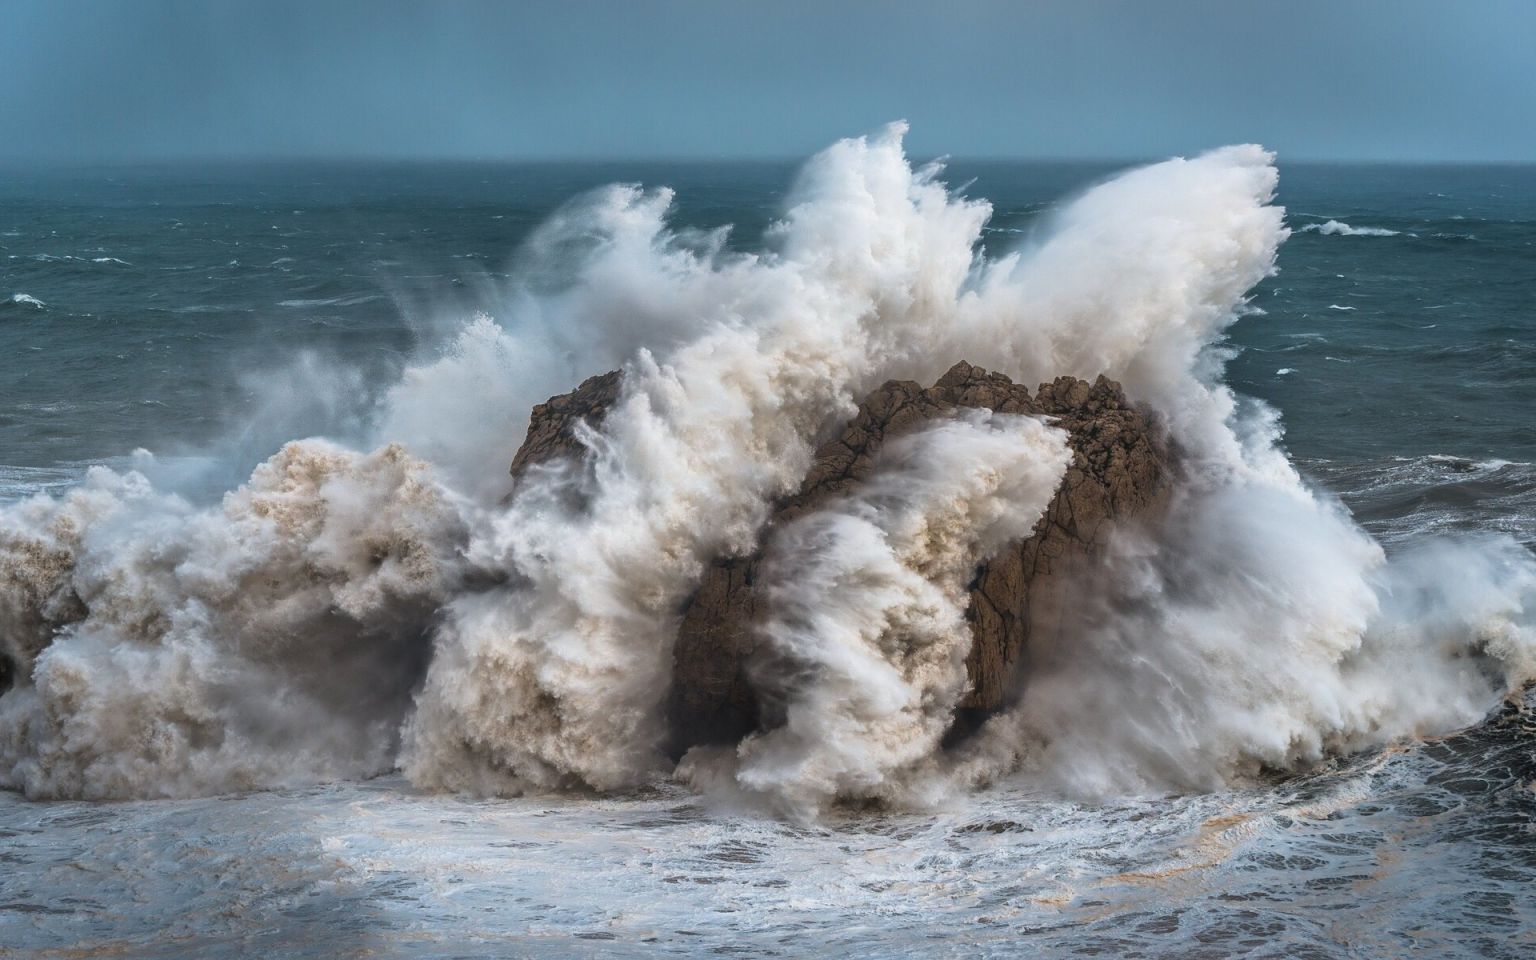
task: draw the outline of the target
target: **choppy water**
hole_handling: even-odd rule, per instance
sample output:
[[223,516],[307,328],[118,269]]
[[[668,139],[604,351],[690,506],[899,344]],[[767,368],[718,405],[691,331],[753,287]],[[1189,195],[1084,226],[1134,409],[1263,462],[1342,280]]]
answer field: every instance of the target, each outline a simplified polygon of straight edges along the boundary
[[[793,955],[837,948],[910,956],[1073,952],[1119,956],[1528,956],[1535,950],[1536,766],[1530,717],[1513,706],[1492,723],[1440,741],[1396,746],[1303,777],[1214,794],[1085,806],[1053,800],[1015,784],[980,794],[943,816],[841,815],[816,827],[791,826],[714,807],[682,789],[623,796],[473,802],[417,792],[397,778],[207,800],[36,804],[0,794],[0,955],[482,956],[631,953]],[[125,463],[143,446],[204,496],[229,486],[291,436],[358,434],[382,387],[410,360],[431,355],[468,311],[491,300],[516,266],[516,243],[575,191],[619,179],[675,185],[684,222],[753,236],[778,210],[791,165],[607,165],[8,171],[0,188],[0,500],[70,486],[91,463]],[[1228,382],[1283,411],[1289,447],[1305,475],[1338,494],[1389,549],[1418,533],[1500,531],[1536,545],[1536,209],[1536,170],[1282,165],[1281,197],[1294,233],[1233,336]],[[987,243],[1018,244],[1050,202],[1106,172],[1085,166],[953,163],[949,177],[997,205]],[[508,425],[508,456],[522,429]]]

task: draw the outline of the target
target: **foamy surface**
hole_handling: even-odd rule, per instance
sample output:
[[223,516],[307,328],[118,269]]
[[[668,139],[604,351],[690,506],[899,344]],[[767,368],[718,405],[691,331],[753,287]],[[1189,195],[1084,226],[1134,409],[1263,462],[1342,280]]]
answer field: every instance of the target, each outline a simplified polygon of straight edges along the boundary
[[1536,918],[1527,890],[1536,877],[1528,826],[1536,811],[1529,720],[1511,717],[1482,732],[1359,758],[1306,778],[1244,790],[1084,806],[1041,797],[1025,782],[1010,782],[935,816],[838,813],[813,826],[798,826],[718,807],[674,785],[625,796],[471,801],[416,792],[398,778],[193,801],[32,804],[0,794],[0,822],[7,834],[6,945],[24,956],[81,955],[383,957],[803,955],[843,949],[879,956],[1010,956],[1077,951],[1176,958],[1389,956],[1520,957],[1529,955]]

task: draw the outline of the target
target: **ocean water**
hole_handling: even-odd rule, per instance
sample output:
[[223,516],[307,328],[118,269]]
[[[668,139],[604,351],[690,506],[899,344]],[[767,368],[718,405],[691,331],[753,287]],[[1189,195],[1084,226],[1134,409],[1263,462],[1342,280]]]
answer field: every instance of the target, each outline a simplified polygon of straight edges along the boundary
[[[1216,419],[1288,457],[1324,517],[1336,500],[1387,557],[1430,572],[1392,588],[1367,556],[1360,575],[1399,619],[1363,631],[1454,651],[1426,666],[1404,654],[1343,674],[1336,702],[1263,715],[1283,733],[1281,746],[1240,742],[1248,725],[1205,720],[1228,710],[1200,663],[1263,658],[1356,616],[1323,557],[1362,550],[1345,519],[1299,520],[1304,547],[1256,539],[1294,524],[1270,499],[1236,500],[1238,581],[1274,579],[1284,596],[1196,619],[1187,603],[1154,630],[1168,644],[1199,635],[1189,660],[1127,657],[1122,672],[1151,669],[1200,703],[1144,706],[1095,674],[1080,709],[1022,719],[1042,746],[981,786],[913,804],[910,783],[867,797],[727,766],[776,800],[765,808],[681,774],[629,776],[622,729],[597,726],[604,747],[559,769],[572,744],[517,741],[538,718],[464,716],[449,692],[473,689],[443,636],[387,676],[421,706],[330,701],[313,678],[275,684],[302,723],[334,718],[343,749],[224,720],[226,702],[194,685],[184,706],[222,746],[145,750],[136,717],[201,670],[253,685],[301,648],[312,670],[369,671],[298,619],[280,627],[300,639],[268,656],[257,628],[231,642],[241,665],[161,667],[100,654],[128,614],[73,634],[81,688],[32,714],[15,689],[0,740],[12,792],[0,793],[0,956],[797,956],[840,948],[887,956],[1062,954],[1189,957],[1530,956],[1536,949],[1536,737],[1516,666],[1509,697],[1481,658],[1495,633],[1456,604],[1494,607],[1520,638],[1530,593],[1474,571],[1524,569],[1536,534],[1536,167],[1313,166],[1279,160],[1277,197],[1290,232],[1266,276],[1262,209],[1173,180],[1233,242],[1176,259],[1152,226],[1122,253],[1116,233],[1088,231],[1070,271],[1051,245],[1094,216],[1098,185],[1125,166],[949,161],[942,180],[993,205],[977,236],[982,257],[1033,256],[1084,277],[1081,290],[1025,277],[1020,310],[1072,314],[1075,340],[1106,343],[1072,362],[1103,365],[1178,425],[1195,383],[1230,385],[1234,409]],[[747,327],[778,279],[667,258],[770,249],[787,232],[789,253],[859,219],[813,165],[796,188],[798,163],[358,164],[15,170],[0,175],[0,498],[0,532],[28,530],[23,501],[89,487],[136,505],[114,477],[140,476],[168,499],[94,520],[92,583],[112,583],[177,553],[177,575],[125,591],[171,622],[196,607],[215,649],[236,614],[212,613],[215,591],[163,599],[209,543],[187,517],[203,509],[232,515],[242,571],[268,563],[221,500],[289,440],[320,436],[359,452],[394,438],[451,477],[507,463],[521,438],[528,403],[652,346],[664,363],[694,335],[668,325],[719,306]],[[363,500],[429,544],[502,522],[486,511],[506,492],[457,481],[425,507],[386,484]],[[632,261],[601,260],[633,239],[571,199],[614,182],[670,187],[669,246],[647,239]],[[485,379],[462,332],[480,310],[507,332],[553,324],[515,390]],[[445,561],[417,594],[393,579],[376,589],[415,609],[454,607],[455,638],[517,632],[519,621],[474,612],[467,576]],[[1224,320],[1201,321],[1198,359],[1170,338],[1165,352],[1193,370],[1164,381],[1136,364],[1204,309],[1157,299],[1233,270]],[[396,652],[437,628],[431,612],[390,633],[403,614],[388,604],[356,615],[369,642]],[[950,252],[944,218],[916,201],[902,231],[918,264]],[[1167,220],[1157,201],[1135,192],[1113,198],[1130,226]],[[789,207],[831,195],[827,218],[774,228]],[[724,478],[771,491],[773,479],[732,461]],[[1310,685],[1315,674],[1282,660],[1277,689]],[[539,544],[600,536],[568,518]],[[490,744],[489,759],[439,749],[457,737]],[[652,629],[633,611],[611,644]],[[1293,583],[1258,554],[1322,578]],[[435,399],[408,414],[401,399],[418,387]],[[911,319],[873,284],[875,309]],[[182,730],[185,722],[150,719],[142,730]],[[895,784],[909,768],[891,760],[880,776]],[[1307,624],[1268,638],[1272,618]],[[1114,328],[1148,302],[1145,325]],[[559,327],[601,314],[609,327]],[[539,607],[534,626],[564,621]],[[345,482],[367,488],[368,464]],[[396,732],[413,708],[418,731]]]

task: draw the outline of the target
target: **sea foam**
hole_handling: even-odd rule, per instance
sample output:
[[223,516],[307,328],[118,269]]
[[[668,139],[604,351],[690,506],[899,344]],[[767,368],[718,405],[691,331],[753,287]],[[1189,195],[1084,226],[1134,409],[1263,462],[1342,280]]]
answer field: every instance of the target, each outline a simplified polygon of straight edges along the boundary
[[1330,219],[1322,223],[1313,223],[1307,224],[1301,228],[1302,232],[1314,232],[1323,235],[1354,236],[1375,236],[1379,237],[1398,236],[1401,232],[1384,228],[1364,226],[1358,227],[1339,221]]

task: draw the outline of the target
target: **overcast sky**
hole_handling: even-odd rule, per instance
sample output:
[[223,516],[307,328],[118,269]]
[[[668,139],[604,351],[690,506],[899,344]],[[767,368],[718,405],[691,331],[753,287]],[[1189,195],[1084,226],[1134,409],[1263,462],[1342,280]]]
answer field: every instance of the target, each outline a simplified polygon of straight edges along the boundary
[[913,152],[962,156],[1141,157],[1188,153],[1220,143],[1257,140],[1289,158],[1536,161],[1536,0],[1124,0],[1040,0],[1012,3],[971,0],[636,2],[398,2],[166,0],[0,0],[0,157],[92,160],[179,157],[791,157],[900,117],[911,121]]

